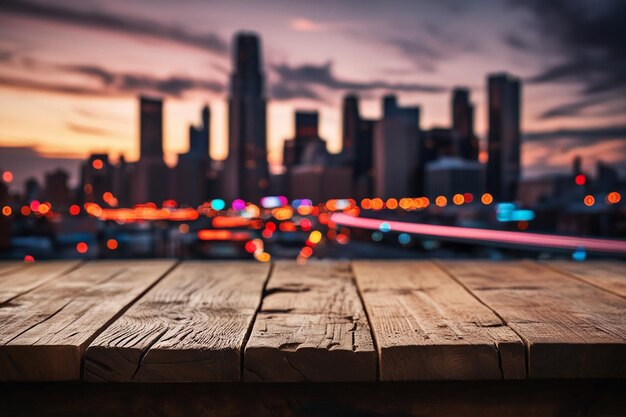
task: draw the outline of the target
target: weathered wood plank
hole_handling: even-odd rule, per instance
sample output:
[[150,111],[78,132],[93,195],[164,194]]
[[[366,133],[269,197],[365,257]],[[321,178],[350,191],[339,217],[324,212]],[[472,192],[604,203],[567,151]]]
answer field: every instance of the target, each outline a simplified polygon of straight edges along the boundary
[[27,262],[21,261],[0,261],[0,274],[4,274],[8,272],[9,271],[17,269],[26,266]]
[[550,268],[531,261],[515,262],[448,261],[441,263],[451,274],[498,314],[527,344],[529,377],[542,378],[609,378],[626,376],[626,300],[620,297],[562,274]]
[[269,281],[264,299],[245,349],[244,360],[244,379],[252,381],[363,381],[376,379],[376,356],[367,319],[355,285],[349,264],[333,262],[310,262],[304,265],[288,262],[280,262],[275,265]]
[[97,334],[174,265],[174,261],[159,260],[155,261],[98,261],[87,263],[60,278],[48,282],[29,292],[15,298],[0,309],[0,380],[75,380],[80,378],[81,364],[84,350]]
[[45,283],[50,280],[57,278],[77,267],[81,261],[39,261],[34,263],[20,262],[2,262],[0,265],[0,304],[5,303],[17,296],[33,289]]
[[618,295],[626,298],[626,263],[617,261],[592,261],[580,262],[558,261],[546,262],[546,264],[584,281]]
[[362,295],[378,348],[381,380],[443,380],[525,378],[525,359],[523,343],[513,331],[504,325],[499,318],[436,265],[428,261],[354,261],[353,268],[357,283]]
[[217,262],[189,261],[181,264],[101,334],[87,349],[85,357],[85,380],[97,381],[239,381],[241,376],[241,353],[244,341],[261,300],[264,285],[267,279],[270,267],[266,264],[247,262]]

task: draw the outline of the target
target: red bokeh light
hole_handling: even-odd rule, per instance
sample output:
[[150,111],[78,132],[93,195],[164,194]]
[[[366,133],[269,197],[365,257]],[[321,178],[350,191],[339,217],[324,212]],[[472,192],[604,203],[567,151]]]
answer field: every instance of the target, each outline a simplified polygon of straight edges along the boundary
[[97,170],[99,170],[103,168],[104,164],[102,160],[100,159],[94,159],[92,163],[92,167]]
[[87,252],[88,250],[88,245],[84,242],[79,242],[76,246],[76,248],[77,252],[83,254]]
[[577,174],[575,178],[575,183],[580,186],[580,185],[584,185],[586,182],[586,176],[583,174]]

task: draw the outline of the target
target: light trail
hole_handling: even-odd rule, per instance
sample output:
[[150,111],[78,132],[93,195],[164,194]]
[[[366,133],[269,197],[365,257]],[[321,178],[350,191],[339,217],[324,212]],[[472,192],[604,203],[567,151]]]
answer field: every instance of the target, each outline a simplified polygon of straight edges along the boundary
[[465,239],[473,241],[496,242],[507,244],[557,248],[575,250],[582,248],[587,251],[619,253],[626,254],[626,241],[541,234],[460,227],[411,223],[350,216],[340,213],[333,213],[330,220],[339,225],[374,230],[381,230],[381,225],[385,228],[389,226],[391,231],[402,232],[442,238]]

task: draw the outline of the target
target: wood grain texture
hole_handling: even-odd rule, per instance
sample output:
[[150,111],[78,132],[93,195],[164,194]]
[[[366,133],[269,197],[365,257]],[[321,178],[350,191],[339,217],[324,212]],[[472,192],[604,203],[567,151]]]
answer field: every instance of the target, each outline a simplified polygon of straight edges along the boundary
[[354,261],[353,268],[357,283],[362,295],[378,347],[381,380],[429,380],[512,379],[525,377],[525,360],[523,342],[493,312],[482,304],[436,265],[428,261]]
[[153,261],[96,261],[88,263],[57,279],[51,281],[6,303],[0,310],[0,380],[79,380],[83,353],[87,346],[103,328],[119,315],[122,311],[161,277],[174,265],[174,261],[157,260]]
[[546,262],[547,265],[564,272],[574,277],[618,295],[626,298],[626,263],[618,261],[592,261],[580,262],[558,261]]
[[376,379],[376,356],[367,319],[355,285],[349,264],[337,262],[308,262],[305,266],[290,262],[280,262],[275,265],[259,312],[244,353],[244,379],[252,381],[367,381]]
[[9,271],[12,270],[17,269],[21,267],[26,266],[27,263],[22,261],[0,261],[0,274],[4,274]]
[[31,290],[76,268],[80,263],[80,261],[39,261],[34,263],[20,262],[4,262],[0,263],[0,305],[7,302],[13,298]]
[[603,378],[626,377],[626,300],[603,290],[566,276],[552,269],[532,261],[518,262],[450,261],[441,263],[450,273],[492,309],[524,340],[528,350],[528,368],[530,377],[543,378]]
[[244,341],[261,300],[264,285],[267,279],[270,267],[266,264],[247,262],[217,262],[189,261],[181,264],[92,342],[85,355],[85,380],[97,381],[239,381],[241,376],[241,355]]

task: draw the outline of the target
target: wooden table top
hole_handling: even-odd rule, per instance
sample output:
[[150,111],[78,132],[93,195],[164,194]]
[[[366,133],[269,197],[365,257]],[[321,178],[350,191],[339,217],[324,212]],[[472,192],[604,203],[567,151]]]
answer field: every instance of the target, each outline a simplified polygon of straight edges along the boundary
[[245,381],[298,382],[473,380],[560,378],[626,378],[626,264],[621,262],[449,261],[312,261],[303,266],[288,261],[271,264],[224,261],[119,260],[99,261],[0,262],[0,381],[149,381],[156,382],[201,381],[208,382]]

